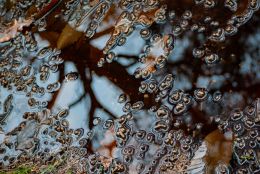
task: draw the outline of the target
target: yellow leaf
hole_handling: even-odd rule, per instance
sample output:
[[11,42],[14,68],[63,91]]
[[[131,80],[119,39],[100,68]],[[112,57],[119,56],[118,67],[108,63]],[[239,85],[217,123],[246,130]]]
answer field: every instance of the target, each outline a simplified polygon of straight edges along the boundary
[[58,49],[62,49],[76,42],[81,37],[83,33],[75,30],[76,29],[74,29],[68,24],[67,24],[62,31],[62,33],[61,33],[57,42],[57,47]]
[[213,172],[216,166],[220,163],[228,165],[231,159],[232,155],[232,151],[233,137],[231,136],[227,136],[227,134],[222,134],[219,130],[215,130],[206,136],[205,140],[207,147],[207,153],[205,159],[206,164],[207,162],[207,172],[209,173]]

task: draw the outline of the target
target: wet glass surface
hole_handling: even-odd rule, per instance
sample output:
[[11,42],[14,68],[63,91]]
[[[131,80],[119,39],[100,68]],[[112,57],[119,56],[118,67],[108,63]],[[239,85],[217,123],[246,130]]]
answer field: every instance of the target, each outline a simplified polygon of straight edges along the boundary
[[0,173],[74,173],[101,174],[105,173],[144,174],[154,173],[169,174],[231,173],[242,174],[260,173],[260,134],[260,27],[259,0],[140,0],[0,0]]

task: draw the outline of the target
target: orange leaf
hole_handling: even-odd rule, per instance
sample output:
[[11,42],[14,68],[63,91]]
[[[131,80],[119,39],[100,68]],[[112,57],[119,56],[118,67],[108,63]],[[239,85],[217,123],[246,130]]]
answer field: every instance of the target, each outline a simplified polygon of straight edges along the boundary
[[81,32],[77,31],[74,29],[68,24],[64,27],[64,28],[62,32],[59,37],[59,38],[57,42],[57,47],[58,49],[62,49],[74,43],[79,40],[79,38],[84,34]]

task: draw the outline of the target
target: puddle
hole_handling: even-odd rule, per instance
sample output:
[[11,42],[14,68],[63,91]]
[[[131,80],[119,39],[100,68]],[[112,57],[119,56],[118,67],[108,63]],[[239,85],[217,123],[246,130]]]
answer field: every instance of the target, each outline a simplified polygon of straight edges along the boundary
[[191,1],[157,0],[130,1],[126,0],[93,0],[89,1],[55,0],[32,1],[0,0],[0,173],[89,173],[150,174],[154,173],[169,174],[187,173],[191,174],[208,173],[259,173],[260,138],[259,134],[260,116],[260,53],[259,0],[238,1],[196,0]]

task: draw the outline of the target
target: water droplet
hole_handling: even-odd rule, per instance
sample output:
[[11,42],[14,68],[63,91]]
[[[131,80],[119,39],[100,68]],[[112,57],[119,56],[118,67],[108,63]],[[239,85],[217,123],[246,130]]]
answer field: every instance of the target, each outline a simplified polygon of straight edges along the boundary
[[202,58],[203,57],[205,53],[203,49],[195,48],[193,50],[193,56],[196,58]]
[[170,19],[174,19],[176,15],[176,14],[174,10],[170,10],[172,11],[169,11],[168,15]]
[[178,89],[173,91],[172,91],[169,96],[168,101],[172,104],[176,104],[181,101],[183,93],[183,91]]
[[154,130],[158,132],[167,132],[169,128],[168,124],[163,120],[160,120],[155,122]]
[[78,79],[79,76],[77,72],[71,72],[65,75],[65,80],[66,82],[70,81],[74,81],[74,80]]
[[109,64],[110,63],[114,60],[116,56],[114,52],[110,51],[106,56],[106,60]]
[[149,29],[145,28],[143,29],[141,29],[140,34],[143,39],[149,39],[150,38],[152,33],[151,32]]
[[225,34],[224,29],[220,28],[216,29],[218,30],[213,31],[210,37],[208,38],[211,40],[217,42],[221,42],[225,40]]
[[139,140],[143,140],[145,138],[146,132],[145,130],[138,130],[135,134],[136,139]]
[[140,87],[139,88],[139,92],[144,93],[145,93],[148,88],[148,84],[146,82],[142,81]]
[[176,26],[173,26],[173,31],[172,31],[175,36],[177,36],[181,34],[182,32],[182,27],[178,25],[174,25]]
[[214,0],[205,0],[204,5],[205,8],[213,8],[216,4]]
[[192,12],[188,10],[187,10],[183,13],[182,18],[183,18],[188,20],[192,18]]
[[93,122],[94,127],[95,126],[101,123],[101,118],[99,117],[94,117]]
[[195,100],[199,102],[205,101],[208,97],[208,93],[207,89],[203,88],[199,88],[195,90],[194,93]]
[[184,113],[186,111],[187,107],[185,103],[183,102],[178,102],[174,108],[173,111],[175,115],[179,115]]
[[237,11],[237,2],[234,0],[225,0],[224,6],[231,10],[233,12]]
[[118,98],[118,103],[123,103],[127,101],[127,95],[125,94],[121,94]]
[[157,110],[156,115],[158,118],[165,118],[169,117],[170,112],[168,107],[164,105],[163,105]]
[[219,91],[217,91],[213,93],[213,100],[214,102],[218,102],[221,101],[222,97],[222,93]]
[[135,111],[139,110],[143,108],[144,104],[142,101],[137,101],[139,102],[135,102],[131,107],[132,110]]
[[115,122],[111,119],[109,119],[105,121],[103,125],[104,130],[105,129],[108,129],[112,127],[114,123]]
[[65,118],[69,115],[69,110],[68,109],[64,109],[64,110],[59,111],[57,115],[58,117]]
[[219,56],[216,54],[211,54],[206,56],[205,55],[205,60],[206,64],[211,65],[216,64],[219,60]]

